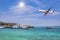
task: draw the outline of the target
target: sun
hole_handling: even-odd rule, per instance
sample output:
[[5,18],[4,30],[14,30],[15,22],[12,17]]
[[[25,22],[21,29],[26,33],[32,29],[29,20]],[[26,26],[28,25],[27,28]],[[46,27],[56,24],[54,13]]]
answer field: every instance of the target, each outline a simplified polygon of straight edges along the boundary
[[23,2],[19,2],[19,7],[21,8],[25,7],[25,3]]

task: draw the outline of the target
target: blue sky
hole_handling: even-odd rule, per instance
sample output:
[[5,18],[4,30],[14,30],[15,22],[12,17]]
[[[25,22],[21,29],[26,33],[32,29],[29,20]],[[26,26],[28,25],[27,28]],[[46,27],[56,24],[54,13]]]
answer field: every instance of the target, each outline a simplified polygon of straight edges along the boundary
[[[7,22],[12,22],[16,23],[25,24],[37,26],[60,26],[60,0],[0,0],[0,21]],[[42,16],[45,14],[40,12],[37,10],[43,9],[47,10],[48,8],[53,7],[54,12],[55,10],[54,14],[49,15],[51,14],[46,15],[48,16]],[[24,3],[24,7],[22,7],[21,9],[20,4],[22,1]]]

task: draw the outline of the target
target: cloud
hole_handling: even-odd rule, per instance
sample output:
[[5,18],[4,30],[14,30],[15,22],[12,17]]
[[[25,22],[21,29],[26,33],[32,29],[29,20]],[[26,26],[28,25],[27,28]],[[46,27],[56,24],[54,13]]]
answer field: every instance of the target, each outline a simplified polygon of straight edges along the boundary
[[46,7],[46,5],[38,0],[30,0],[30,2],[32,2],[36,5],[38,6],[36,7],[42,7],[40,8],[45,7]]
[[19,6],[12,6],[14,7],[10,8],[10,11],[16,14],[23,14],[28,13],[32,13],[37,10],[32,6],[30,6],[26,5],[25,7],[21,9]]
[[54,16],[60,15],[60,12],[54,11],[56,12],[51,13],[53,14],[49,14],[47,15]]
[[32,26],[32,24],[36,26],[36,25],[39,26],[57,26],[58,25],[59,27],[60,23],[59,20],[53,19],[38,19],[34,18],[36,19],[30,18],[25,19],[27,18],[23,19],[26,23],[27,21],[27,24],[31,24]]
[[[36,15],[32,16],[34,15],[26,16],[27,15],[23,16],[18,15],[10,16],[0,16],[0,21],[9,22],[13,22],[23,24],[25,24],[37,26],[57,26],[58,25],[59,27],[60,23],[60,20],[56,19],[45,19],[39,18],[36,16],[37,14]],[[37,18],[36,19],[36,17],[37,17]]]
[[55,12],[52,14],[57,15],[59,15],[60,13],[60,12]]

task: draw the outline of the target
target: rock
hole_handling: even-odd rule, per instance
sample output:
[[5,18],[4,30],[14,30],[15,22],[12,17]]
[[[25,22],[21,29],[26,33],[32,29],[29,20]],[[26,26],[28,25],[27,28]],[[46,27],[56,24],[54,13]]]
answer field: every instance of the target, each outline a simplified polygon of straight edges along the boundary
[[20,24],[14,23],[10,23],[0,22],[0,26],[3,26],[1,27],[0,28],[19,28],[24,29],[35,28],[33,26],[27,25]]

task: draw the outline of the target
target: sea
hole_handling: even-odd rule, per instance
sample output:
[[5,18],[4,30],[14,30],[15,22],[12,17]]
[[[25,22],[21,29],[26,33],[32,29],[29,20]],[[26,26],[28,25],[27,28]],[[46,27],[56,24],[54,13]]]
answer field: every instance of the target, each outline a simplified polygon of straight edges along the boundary
[[60,28],[47,29],[46,28],[34,27],[36,28],[24,29],[0,29],[0,40],[60,40]]

